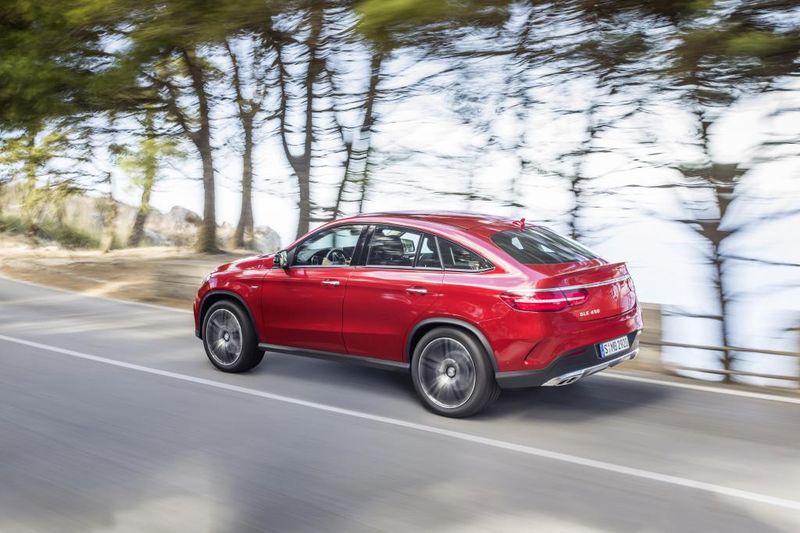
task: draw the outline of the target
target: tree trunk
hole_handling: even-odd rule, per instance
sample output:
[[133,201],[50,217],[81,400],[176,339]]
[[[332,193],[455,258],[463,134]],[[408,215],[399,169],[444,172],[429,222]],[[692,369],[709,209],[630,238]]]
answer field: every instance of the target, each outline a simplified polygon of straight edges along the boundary
[[[128,247],[138,247],[144,235],[144,228],[146,221],[151,209],[150,200],[156,176],[157,166],[156,154],[151,151],[147,151],[147,160],[145,161],[141,200],[128,241]],[[154,128],[153,117],[152,111],[148,110],[145,115],[144,124],[147,139],[152,142],[156,136]]]
[[342,206],[347,185],[351,176],[353,163],[362,159],[364,166],[361,170],[360,190],[358,204],[363,206],[363,198],[366,191],[366,160],[369,150],[371,133],[374,120],[374,109],[378,93],[377,87],[380,80],[382,62],[384,54],[380,49],[373,53],[371,60],[369,84],[364,104],[364,114],[357,138],[352,139],[347,151],[344,172],[337,194],[336,202],[332,211],[332,220],[343,214]]
[[39,202],[37,198],[38,186],[38,170],[36,162],[34,160],[34,153],[36,146],[36,137],[38,133],[38,128],[31,128],[27,133],[28,138],[26,141],[26,159],[24,163],[24,170],[25,180],[22,187],[22,218],[29,227],[31,231],[35,232],[37,221],[36,213]]
[[[730,175],[719,167],[712,164],[710,167],[712,180],[718,184],[714,189],[720,218],[710,221],[701,227],[712,246],[712,259],[714,271],[714,286],[716,290],[720,316],[720,325],[721,343],[724,348],[731,345],[730,319],[729,314],[730,295],[724,272],[725,258],[722,249],[723,242],[731,233],[721,228],[727,211],[732,198],[734,186]],[[724,350],[721,359],[723,369],[727,371],[733,370],[735,365],[735,358],[730,350]],[[733,382],[731,374],[724,374],[724,382]]]
[[244,147],[242,157],[242,190],[240,216],[237,226],[232,237],[231,243],[234,248],[253,247],[254,231],[252,193],[253,171],[253,152],[254,148],[253,131],[255,118],[260,108],[260,102],[257,103],[254,99],[246,100],[242,88],[242,81],[240,75],[239,62],[227,39],[224,44],[232,66],[232,83],[235,91],[238,113],[244,136]]
[[323,21],[323,6],[321,2],[314,2],[310,8],[309,19],[310,30],[307,42],[308,54],[308,65],[304,81],[305,95],[305,114],[303,152],[299,155],[293,155],[288,140],[287,112],[289,105],[289,93],[286,67],[283,61],[280,45],[276,45],[278,66],[279,84],[281,89],[279,113],[282,145],[287,158],[297,178],[298,188],[298,217],[297,236],[300,237],[309,231],[313,207],[310,191],[310,182],[312,162],[312,152],[314,136],[314,85],[318,78],[322,69],[322,60],[319,56],[319,52]]
[[[706,166],[701,172],[702,179],[713,186],[714,196],[719,216],[699,222],[700,233],[711,245],[714,282],[719,310],[721,345],[727,347],[732,343],[730,325],[730,296],[724,271],[725,265],[725,258],[722,250],[725,239],[731,235],[730,231],[723,229],[723,224],[729,207],[734,197],[737,180],[744,171],[736,164],[715,164],[711,153],[709,132],[712,122],[702,110],[695,113],[699,121],[701,148],[705,157]],[[720,361],[724,370],[734,370],[736,365],[735,356],[728,350],[724,350]],[[724,381],[728,383],[733,381],[731,374],[724,374]]]
[[115,246],[115,223],[118,211],[118,207],[113,197],[113,193],[109,192],[102,201],[102,206],[101,210],[103,222],[103,229],[100,246],[102,253],[107,253]]
[[[721,340],[722,347],[729,347],[731,341],[730,337],[728,315],[729,311],[728,306],[728,298],[724,281],[723,268],[723,259],[720,254],[719,243],[714,243],[714,253],[713,260],[714,264],[715,284],[720,312]],[[733,370],[734,360],[730,351],[726,349],[723,352],[721,362],[724,370],[729,371]],[[723,378],[725,383],[729,383],[733,380],[731,374],[726,373]]]
[[314,135],[314,110],[313,106],[314,98],[314,85],[321,71],[321,61],[318,56],[323,20],[323,10],[321,5],[313,5],[311,13],[311,26],[308,43],[309,53],[309,63],[305,83],[306,100],[303,154],[296,168],[299,192],[298,205],[299,215],[297,237],[302,236],[309,231],[312,212],[312,207],[310,189],[310,181],[312,154]]
[[587,179],[585,175],[585,170],[586,160],[593,151],[595,140],[599,132],[595,121],[598,104],[595,99],[589,106],[585,113],[587,124],[587,136],[584,140],[581,147],[576,153],[577,160],[575,164],[575,169],[573,174],[570,178],[570,192],[573,198],[573,206],[569,212],[568,224],[570,237],[575,240],[580,240],[583,236],[580,226],[580,220],[583,203],[584,184]]
[[218,253],[215,202],[215,176],[213,160],[213,151],[211,141],[209,100],[206,91],[206,77],[202,66],[199,62],[194,49],[183,49],[182,53],[198,103],[199,127],[191,136],[194,143],[200,154],[202,165],[202,177],[204,189],[204,203],[203,222],[198,236],[197,251],[205,253]]
[[253,121],[251,116],[245,116],[241,118],[244,132],[244,147],[242,160],[243,164],[242,177],[242,192],[240,217],[233,238],[233,246],[236,248],[249,248],[253,246],[254,230],[252,192],[253,172]]
[[204,253],[218,253],[219,251],[216,240],[215,192],[215,179],[211,146],[207,143],[201,143],[197,146],[200,153],[203,171],[204,199],[204,214],[201,228],[198,236],[197,251]]
[[140,203],[128,241],[128,247],[138,247],[144,235],[144,228],[147,217],[150,211],[150,205],[149,205],[153,182],[153,179],[145,176],[145,180]]
[[310,222],[312,211],[310,193],[310,168],[306,167],[304,170],[295,170],[298,180],[298,187],[299,191],[298,202],[298,209],[299,213],[298,220],[298,225],[296,235],[296,239],[308,233],[310,226]]

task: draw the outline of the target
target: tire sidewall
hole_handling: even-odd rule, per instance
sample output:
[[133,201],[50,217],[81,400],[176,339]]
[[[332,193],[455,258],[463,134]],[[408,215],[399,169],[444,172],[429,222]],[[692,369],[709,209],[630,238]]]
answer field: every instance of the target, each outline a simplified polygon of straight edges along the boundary
[[[207,357],[216,368],[228,372],[242,372],[251,368],[256,365],[261,360],[253,361],[257,351],[259,356],[257,344],[258,344],[253,325],[249,317],[240,305],[228,300],[224,300],[215,303],[207,310],[204,316],[202,328],[203,336],[203,344]],[[209,348],[207,330],[209,320],[215,311],[220,309],[224,309],[232,313],[238,321],[242,331],[242,347],[241,352],[235,362],[228,365],[222,364],[213,357]]]
[[[448,327],[438,327],[425,334],[416,345],[413,354],[411,364],[411,377],[416,392],[424,405],[430,410],[438,414],[451,417],[465,417],[476,413],[485,407],[492,399],[495,394],[496,385],[492,366],[484,349],[474,336],[459,329]],[[462,405],[452,408],[443,407],[431,401],[427,396],[419,380],[419,368],[422,352],[433,340],[444,337],[455,339],[466,347],[472,359],[476,375],[475,387],[469,399]]]

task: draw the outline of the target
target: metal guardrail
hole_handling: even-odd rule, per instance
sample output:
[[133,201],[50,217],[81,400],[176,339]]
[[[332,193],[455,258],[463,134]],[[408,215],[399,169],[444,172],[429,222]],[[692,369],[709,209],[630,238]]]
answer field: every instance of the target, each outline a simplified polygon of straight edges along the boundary
[[[800,358],[800,352],[729,346],[699,345],[666,341],[640,341],[640,344],[648,346],[668,347],[672,347],[729,353],[734,352],[753,353],[779,356]],[[800,373],[797,375],[789,375],[762,373],[742,370],[731,370],[697,367],[681,365],[669,365],[668,369],[675,370],[689,371],[719,375],[755,377],[778,380],[782,380],[800,382]]]
[[749,348],[729,346],[697,345],[666,341],[661,341],[655,342],[651,341],[639,342],[645,345],[700,349],[702,350],[728,352],[737,352],[754,353],[794,357],[800,357],[800,352],[787,351],[763,349]]

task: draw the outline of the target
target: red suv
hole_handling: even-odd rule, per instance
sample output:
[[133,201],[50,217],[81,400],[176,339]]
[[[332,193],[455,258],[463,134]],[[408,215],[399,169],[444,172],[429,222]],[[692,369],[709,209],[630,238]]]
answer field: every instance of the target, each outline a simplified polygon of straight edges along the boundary
[[213,365],[226,372],[243,372],[256,366],[267,351],[349,361],[410,372],[413,384],[424,405],[438,414],[457,417],[473,415],[498,397],[501,388],[565,385],[636,356],[642,321],[634,286],[624,263],[609,263],[585,247],[546,228],[495,216],[447,213],[386,213],[359,216],[333,221],[313,231],[275,255],[244,259],[218,267],[202,284],[194,305],[195,328]]

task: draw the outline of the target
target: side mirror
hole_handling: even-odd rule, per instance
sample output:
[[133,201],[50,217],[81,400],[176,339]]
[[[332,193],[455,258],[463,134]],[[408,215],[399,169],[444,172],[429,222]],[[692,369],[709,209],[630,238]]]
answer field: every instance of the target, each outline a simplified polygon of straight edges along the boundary
[[278,268],[284,269],[288,268],[288,254],[286,250],[281,250],[275,254],[275,258],[274,263]]

